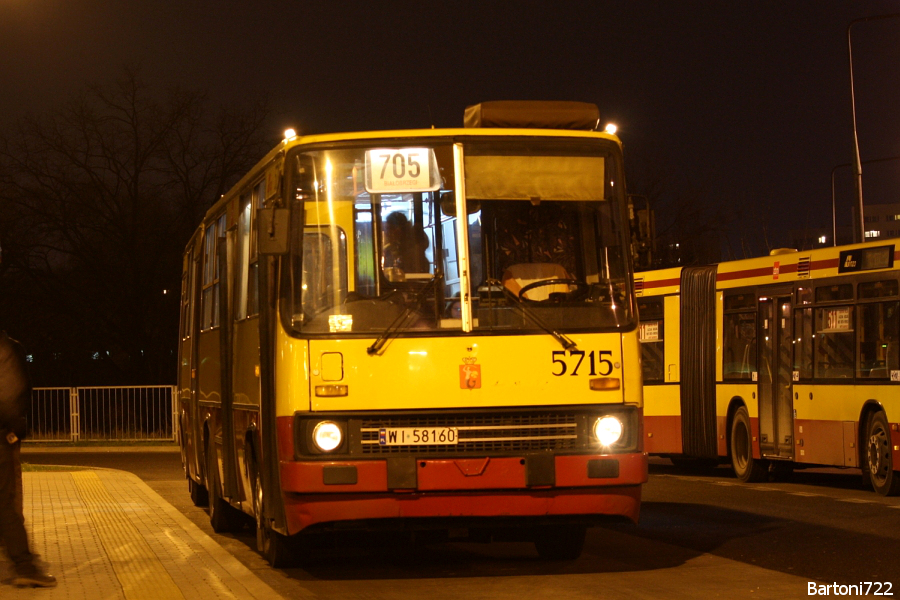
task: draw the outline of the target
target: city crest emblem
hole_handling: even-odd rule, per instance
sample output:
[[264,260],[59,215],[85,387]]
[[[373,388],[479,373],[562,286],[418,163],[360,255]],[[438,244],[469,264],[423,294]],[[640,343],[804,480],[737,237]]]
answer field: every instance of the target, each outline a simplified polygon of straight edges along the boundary
[[463,364],[459,366],[460,384],[460,389],[477,389],[481,388],[481,366],[476,363],[476,357],[463,357]]

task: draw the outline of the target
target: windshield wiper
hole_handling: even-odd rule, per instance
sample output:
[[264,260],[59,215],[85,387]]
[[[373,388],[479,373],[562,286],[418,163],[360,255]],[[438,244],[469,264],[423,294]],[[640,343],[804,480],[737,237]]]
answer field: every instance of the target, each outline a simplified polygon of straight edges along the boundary
[[410,319],[424,304],[429,292],[433,290],[436,286],[437,281],[441,278],[439,274],[435,274],[427,283],[417,295],[415,302],[410,306],[406,307],[391,324],[376,340],[367,350],[368,355],[375,355],[380,353],[387,341],[393,337],[399,331],[407,326]]
[[505,286],[499,280],[492,279],[484,281],[491,289],[495,286],[500,288],[504,296],[511,300],[511,306],[518,308],[524,317],[530,320],[545,332],[549,334],[560,343],[565,350],[577,350],[576,343],[564,334],[558,331],[539,318],[533,311]]

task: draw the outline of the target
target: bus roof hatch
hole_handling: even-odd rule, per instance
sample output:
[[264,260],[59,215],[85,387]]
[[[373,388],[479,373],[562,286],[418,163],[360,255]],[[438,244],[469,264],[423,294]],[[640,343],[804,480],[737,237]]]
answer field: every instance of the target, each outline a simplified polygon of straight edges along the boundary
[[595,130],[599,123],[599,109],[595,104],[570,101],[490,101],[467,107],[464,114],[464,127],[469,128],[487,128],[491,127],[586,130]]

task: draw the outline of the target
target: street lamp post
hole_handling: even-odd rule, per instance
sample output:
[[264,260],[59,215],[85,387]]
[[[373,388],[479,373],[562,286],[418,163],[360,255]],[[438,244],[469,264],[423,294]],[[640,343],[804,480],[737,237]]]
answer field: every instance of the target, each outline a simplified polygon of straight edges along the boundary
[[857,222],[854,234],[857,242],[865,242],[864,231],[863,199],[862,186],[862,164],[860,157],[856,119],[855,100],[851,37],[851,29],[854,24],[865,21],[880,20],[900,17],[900,13],[884,15],[878,15],[856,19],[850,22],[847,29],[847,36],[849,67],[851,99],[851,106],[853,126],[854,158],[854,180],[857,204],[856,208]]
[[[836,246],[836,204],[835,175],[837,170],[841,168],[855,166],[851,163],[846,163],[835,166],[832,170],[831,178],[832,190],[832,211],[833,233],[833,246]],[[894,160],[900,160],[900,156],[893,156],[884,158],[862,161],[859,165],[866,165],[884,162]],[[862,236],[861,240],[865,242],[864,224],[863,227]],[[860,209],[860,220],[862,223],[862,214]],[[861,173],[861,169],[856,173]],[[858,208],[861,209],[861,203]]]

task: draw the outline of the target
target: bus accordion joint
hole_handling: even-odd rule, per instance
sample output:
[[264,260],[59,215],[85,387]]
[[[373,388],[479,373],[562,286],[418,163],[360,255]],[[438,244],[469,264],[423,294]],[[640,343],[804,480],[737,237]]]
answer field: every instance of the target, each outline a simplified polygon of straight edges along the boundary
[[619,390],[621,387],[621,382],[619,378],[613,378],[607,377],[605,378],[595,378],[591,379],[589,384],[592,391],[610,391]]

